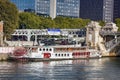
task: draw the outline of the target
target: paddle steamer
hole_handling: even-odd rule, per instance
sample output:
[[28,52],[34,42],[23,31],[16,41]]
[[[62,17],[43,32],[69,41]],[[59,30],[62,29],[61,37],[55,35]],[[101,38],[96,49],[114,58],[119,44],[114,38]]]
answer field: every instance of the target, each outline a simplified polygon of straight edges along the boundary
[[89,49],[88,47],[84,46],[81,47],[77,45],[58,45],[56,46],[40,46],[24,47],[25,48],[21,47],[17,48],[11,53],[11,57],[12,59],[23,60],[58,60],[73,59],[81,59],[96,58],[101,57],[101,56],[100,52],[94,49]]

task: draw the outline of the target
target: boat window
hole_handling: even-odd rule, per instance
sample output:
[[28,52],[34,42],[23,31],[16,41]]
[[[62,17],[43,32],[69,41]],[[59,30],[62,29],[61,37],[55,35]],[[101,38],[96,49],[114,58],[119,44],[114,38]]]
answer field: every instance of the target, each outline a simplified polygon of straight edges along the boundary
[[74,53],[71,55],[74,56]]
[[72,48],[68,48],[68,51],[72,51]]
[[66,55],[69,56],[69,54]]
[[83,53],[80,54],[83,55]]
[[60,54],[57,55],[60,56]]
[[50,51],[52,51],[51,47],[49,50]]
[[57,56],[57,54],[54,55]]
[[88,52],[88,55],[90,55],[90,52]]
[[60,55],[63,56],[63,54]]
[[66,54],[63,55],[66,56]]
[[40,51],[42,51],[41,47],[39,50]]
[[32,52],[37,52],[37,48],[32,48]]
[[82,54],[85,55],[85,52]]
[[43,51],[45,51],[45,48],[43,48]]
[[48,48],[45,50],[48,51]]

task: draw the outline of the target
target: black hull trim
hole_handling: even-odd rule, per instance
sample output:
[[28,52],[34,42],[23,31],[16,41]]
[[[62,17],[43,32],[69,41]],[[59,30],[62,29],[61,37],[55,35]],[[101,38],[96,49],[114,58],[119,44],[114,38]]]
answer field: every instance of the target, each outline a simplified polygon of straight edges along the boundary
[[95,59],[99,59],[99,57],[91,57],[87,58],[68,58],[64,59],[66,58],[57,59],[43,58],[9,58],[9,61],[14,61],[27,62],[36,62],[49,61],[54,61],[67,60],[81,60],[85,59],[83,60]]

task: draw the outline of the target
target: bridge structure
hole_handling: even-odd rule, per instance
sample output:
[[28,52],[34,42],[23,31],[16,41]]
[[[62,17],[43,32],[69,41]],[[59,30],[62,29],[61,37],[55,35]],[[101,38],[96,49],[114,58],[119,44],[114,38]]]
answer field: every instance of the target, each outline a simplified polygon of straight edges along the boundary
[[16,29],[11,36],[12,36],[12,37],[11,41],[7,41],[5,42],[9,44],[9,46],[16,46],[20,44],[25,45],[32,45],[30,46],[38,44],[38,40],[39,41],[42,39],[73,39],[77,41],[83,40],[84,42],[86,34],[86,29],[84,28],[80,29]]
[[99,23],[95,22],[92,22],[88,24],[86,28],[87,28],[86,39],[87,46],[88,44],[89,46],[98,50],[101,52],[102,56],[110,56],[112,52],[113,53],[116,55],[116,53],[117,53],[119,52],[116,47],[119,45],[120,45],[120,32],[116,31],[118,30],[118,26],[117,28],[116,24],[112,23],[108,23],[103,27],[100,26]]
[[37,40],[39,36],[65,36],[70,37],[77,36],[78,37],[85,36],[86,32],[85,34],[86,30],[84,29],[16,29],[12,35],[13,36],[19,37],[20,36],[26,36],[27,39],[25,40],[30,41],[32,36],[36,36],[35,37]]
[[[100,34],[106,38],[109,38],[107,37],[108,35],[110,39],[110,37],[112,38],[107,41],[105,41],[105,46],[107,51],[109,52],[113,50],[114,48],[120,44],[120,32],[102,32],[104,33]],[[105,38],[105,40],[106,40],[106,39]]]
[[103,33],[103,37],[104,36],[107,38],[111,37],[111,39],[107,40],[108,39],[104,39],[106,40],[105,45],[106,51],[110,54],[108,55],[114,56],[112,55],[118,56],[116,55],[120,56],[120,49],[119,51],[120,47],[120,32],[110,32],[106,33],[107,32]]

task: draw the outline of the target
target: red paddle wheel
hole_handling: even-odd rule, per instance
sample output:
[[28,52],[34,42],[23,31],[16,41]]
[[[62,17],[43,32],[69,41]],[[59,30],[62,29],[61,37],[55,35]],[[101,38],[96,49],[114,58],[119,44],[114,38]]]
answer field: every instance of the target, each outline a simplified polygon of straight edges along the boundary
[[13,51],[13,55],[16,56],[22,56],[27,53],[27,50],[25,48],[21,47],[19,47],[15,48],[15,50]]

